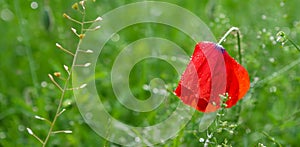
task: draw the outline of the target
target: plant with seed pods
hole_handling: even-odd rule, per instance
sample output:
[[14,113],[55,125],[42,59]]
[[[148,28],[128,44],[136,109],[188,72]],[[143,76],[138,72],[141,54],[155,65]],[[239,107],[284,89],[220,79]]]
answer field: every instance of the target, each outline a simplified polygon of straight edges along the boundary
[[[75,61],[78,55],[78,51],[79,52],[90,54],[94,52],[91,50],[82,50],[78,47],[81,45],[82,40],[85,36],[85,32],[98,30],[101,26],[95,26],[97,27],[91,29],[87,29],[87,25],[102,20],[102,18],[98,17],[94,20],[90,21],[86,21],[85,19],[86,13],[86,8],[85,6],[86,0],[84,0],[77,3],[77,2],[72,5],[72,8],[77,11],[82,15],[82,19],[79,21],[65,13],[64,12],[63,17],[79,25],[80,25],[80,30],[76,30],[76,29],[72,27],[71,30],[78,38],[78,41],[77,46],[75,52],[68,49],[64,47],[60,44],[56,42],[56,47],[66,53],[72,56],[73,58],[73,62],[71,66],[63,65],[63,66],[67,74],[66,78],[61,77],[61,72],[55,72],[52,74],[48,74],[48,76],[51,81],[59,90],[61,92],[58,105],[57,104],[56,112],[53,118],[48,119],[44,117],[40,116],[35,116],[36,119],[44,121],[48,124],[50,125],[49,129],[45,138],[40,137],[35,134],[30,128],[27,128],[27,132],[35,138],[41,143],[43,147],[47,145],[52,134],[62,133],[69,134],[73,132],[70,130],[54,130],[56,122],[58,118],[62,113],[66,111],[66,110],[62,105],[65,96],[68,90],[69,91],[75,90],[83,88],[87,86],[87,84],[82,84],[81,86],[77,87],[71,87],[70,89],[70,82],[73,68],[78,66],[83,67],[87,67],[91,65],[91,63],[87,63],[80,65],[75,64]],[[60,83],[56,81],[59,80],[63,80],[63,85],[59,84]]]

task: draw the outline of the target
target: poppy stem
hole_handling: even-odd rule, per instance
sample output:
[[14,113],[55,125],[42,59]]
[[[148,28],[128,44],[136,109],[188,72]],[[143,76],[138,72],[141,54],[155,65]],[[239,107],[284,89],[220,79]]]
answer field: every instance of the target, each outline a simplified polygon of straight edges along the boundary
[[236,32],[237,36],[238,52],[239,57],[238,60],[239,63],[242,63],[242,59],[241,48],[240,33],[240,32],[239,28],[235,27],[231,27],[220,40],[218,43],[219,45],[226,40],[227,36],[232,32]]
[[237,37],[238,51],[239,59],[239,63],[242,64],[242,59],[241,46],[240,36],[240,32],[238,29],[237,33]]

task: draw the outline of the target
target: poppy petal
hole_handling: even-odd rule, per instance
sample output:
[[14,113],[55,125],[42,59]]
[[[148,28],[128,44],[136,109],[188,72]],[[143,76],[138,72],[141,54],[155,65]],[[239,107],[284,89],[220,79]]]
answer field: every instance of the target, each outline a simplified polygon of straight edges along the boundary
[[228,108],[233,106],[240,99],[245,95],[248,90],[250,86],[249,77],[247,71],[231,57],[228,54],[223,47],[211,42],[201,42],[196,45],[192,58],[190,62],[181,77],[181,79],[177,87],[174,92],[185,104],[189,105],[198,110],[204,112],[212,112],[217,110],[220,106],[220,99],[219,95],[227,92],[231,98],[226,102]]

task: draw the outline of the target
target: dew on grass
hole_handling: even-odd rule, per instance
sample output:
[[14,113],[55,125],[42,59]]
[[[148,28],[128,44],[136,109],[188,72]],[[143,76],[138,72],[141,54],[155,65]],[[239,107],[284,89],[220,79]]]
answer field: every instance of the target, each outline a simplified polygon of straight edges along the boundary
[[118,34],[114,34],[111,39],[113,42],[118,42],[120,39],[120,35]]
[[144,89],[142,90],[149,91],[150,90],[150,86],[146,84],[144,84],[142,88]]
[[0,16],[1,14],[1,19],[5,21],[11,21],[14,17],[14,16],[13,12],[9,9],[4,9],[2,10]]
[[34,1],[33,3],[32,1],[30,5],[32,9],[37,9],[38,7],[38,3]]
[[274,63],[275,61],[275,60],[272,56],[270,59],[269,57],[269,62]]
[[18,130],[22,132],[25,130],[25,126],[23,125],[18,125]]
[[47,88],[48,83],[46,81],[42,81],[41,83],[41,87],[45,88],[46,86]]
[[67,99],[63,102],[63,106],[66,107],[70,106],[72,104],[72,100],[71,99]]
[[139,142],[138,143],[141,141],[140,137],[135,137],[135,142]]
[[261,35],[257,35],[256,37],[257,39],[261,39]]
[[267,18],[267,16],[265,15],[263,15],[261,16],[262,20],[266,20]]

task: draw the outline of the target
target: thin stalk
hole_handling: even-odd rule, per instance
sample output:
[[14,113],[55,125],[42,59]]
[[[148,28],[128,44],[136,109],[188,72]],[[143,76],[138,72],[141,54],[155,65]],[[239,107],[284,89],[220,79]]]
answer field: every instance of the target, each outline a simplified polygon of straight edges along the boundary
[[237,33],[237,37],[238,49],[239,59],[239,63],[242,64],[242,59],[241,46],[240,36],[240,32],[238,29]]
[[272,141],[280,147],[282,147],[282,145],[271,136],[267,133],[264,131],[261,133],[266,136],[268,139]]

